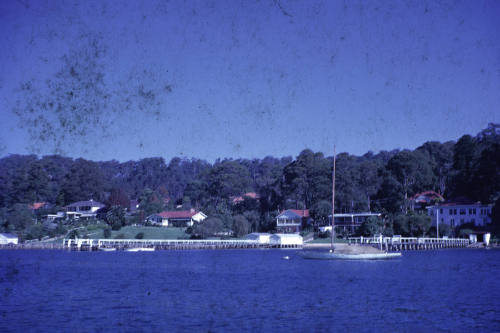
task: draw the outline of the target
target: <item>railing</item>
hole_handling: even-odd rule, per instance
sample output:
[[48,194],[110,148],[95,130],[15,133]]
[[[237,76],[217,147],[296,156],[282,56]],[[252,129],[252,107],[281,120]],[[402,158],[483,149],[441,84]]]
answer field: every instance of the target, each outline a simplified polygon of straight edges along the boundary
[[471,243],[469,239],[459,238],[450,238],[412,237],[402,237],[398,236],[394,237],[385,237],[381,236],[365,237],[352,237],[348,238],[348,244],[355,244],[376,245],[390,249],[406,250],[413,249],[427,249],[451,247],[466,247]]

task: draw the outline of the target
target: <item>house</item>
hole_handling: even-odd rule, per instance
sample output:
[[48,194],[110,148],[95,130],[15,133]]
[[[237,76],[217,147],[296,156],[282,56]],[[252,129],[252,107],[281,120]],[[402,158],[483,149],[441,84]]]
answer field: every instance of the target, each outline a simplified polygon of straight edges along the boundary
[[410,198],[410,205],[412,210],[417,210],[422,209],[429,205],[444,201],[444,198],[438,193],[434,191],[423,191],[425,192],[418,193],[414,195],[414,196]]
[[484,226],[491,223],[491,218],[492,204],[482,204],[479,202],[474,202],[466,198],[458,198],[456,199],[439,204],[430,206],[427,207],[427,213],[432,219],[432,223],[435,227],[437,223],[437,218],[439,218],[439,225],[444,224],[449,225],[452,229],[466,223],[471,223],[477,226]]
[[306,223],[309,219],[309,210],[307,209],[300,210],[292,209],[287,209],[279,214],[276,218],[276,224],[277,222],[276,228],[278,232],[287,233],[299,233],[302,229],[302,225]]
[[231,200],[233,205],[243,202],[246,199],[251,199],[258,200],[260,197],[257,193],[253,192],[248,192],[240,196],[232,197]]
[[260,244],[269,244],[270,242],[270,236],[272,236],[268,233],[251,233],[244,237],[248,240],[253,240],[258,242]]
[[105,205],[99,202],[98,202],[91,199],[87,201],[82,201],[76,202],[66,206],[66,217],[71,218],[79,219],[80,218],[95,218],[98,210],[105,207]]
[[[370,217],[381,217],[382,213],[368,212],[363,212],[359,213],[335,213],[335,230],[341,230],[353,233],[360,227],[362,223],[366,221]],[[329,227],[325,227],[323,232],[327,231],[331,231],[331,226]],[[328,219],[331,221],[331,214]]]
[[282,234],[278,233],[276,234],[272,234],[270,237],[270,245],[274,247],[302,247],[303,245],[303,237],[298,234]]
[[193,226],[195,222],[199,223],[208,217],[203,212],[192,209],[185,211],[165,211],[148,216],[145,220],[151,223],[167,227],[169,226],[180,227],[186,227]]
[[18,244],[18,238],[16,235],[9,233],[0,233],[0,245],[17,244]]

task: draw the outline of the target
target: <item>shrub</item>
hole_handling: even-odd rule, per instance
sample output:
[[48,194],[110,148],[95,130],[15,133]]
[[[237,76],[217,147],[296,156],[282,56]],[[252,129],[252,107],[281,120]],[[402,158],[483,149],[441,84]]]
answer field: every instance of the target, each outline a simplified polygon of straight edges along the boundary
[[105,228],[103,231],[103,237],[106,238],[106,239],[111,237],[112,231],[111,233],[111,228]]
[[144,233],[142,232],[140,232],[135,235],[135,239],[143,239],[144,237]]

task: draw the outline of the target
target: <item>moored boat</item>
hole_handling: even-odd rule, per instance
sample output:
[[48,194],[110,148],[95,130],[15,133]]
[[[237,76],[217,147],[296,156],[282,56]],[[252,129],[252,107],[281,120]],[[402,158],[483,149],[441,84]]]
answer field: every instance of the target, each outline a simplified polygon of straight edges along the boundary
[[299,252],[302,257],[306,259],[336,260],[378,260],[400,258],[402,253],[388,253],[384,252],[380,253],[361,253],[357,254],[349,253],[324,252],[320,251],[302,251],[304,252]]
[[124,251],[131,252],[148,252],[155,251],[155,248],[147,248],[141,247],[143,248],[129,248]]
[[116,248],[100,248],[97,250],[105,252],[109,252],[116,251]]

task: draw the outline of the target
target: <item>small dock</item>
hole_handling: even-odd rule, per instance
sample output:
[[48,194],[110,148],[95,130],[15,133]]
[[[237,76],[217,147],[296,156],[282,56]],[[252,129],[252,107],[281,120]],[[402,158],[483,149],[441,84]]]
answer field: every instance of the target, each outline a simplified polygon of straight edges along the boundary
[[415,237],[398,237],[400,236],[390,237],[376,236],[374,237],[354,237],[348,238],[348,243],[351,244],[370,245],[388,251],[398,251],[421,250],[428,250],[450,248],[467,248],[471,243],[470,239],[458,238],[437,238],[423,237],[419,238]]
[[141,240],[135,239],[65,239],[62,246],[66,249],[78,251],[96,251],[102,249],[108,249],[125,250],[135,248],[153,248],[156,250],[181,250],[204,249],[245,249],[268,248],[303,248],[297,244],[297,246],[273,244],[264,244],[254,240],[157,240],[145,239]]

